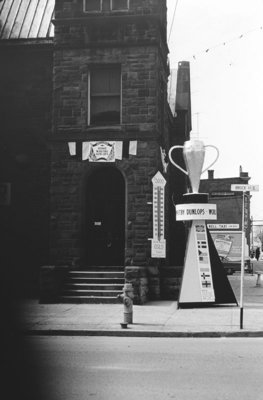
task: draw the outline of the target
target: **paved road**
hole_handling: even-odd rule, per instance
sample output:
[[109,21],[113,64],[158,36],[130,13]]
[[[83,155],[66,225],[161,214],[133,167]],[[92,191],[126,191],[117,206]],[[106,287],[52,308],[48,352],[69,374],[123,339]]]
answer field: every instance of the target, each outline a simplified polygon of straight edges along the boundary
[[250,399],[261,400],[263,391],[262,371],[263,367],[263,338],[254,339],[250,338],[242,339],[210,339],[124,338],[102,337],[36,337],[28,339],[34,346],[35,361],[41,378],[41,386],[44,400],[85,400],[89,399],[104,400],[132,400],[136,399],[153,400],[164,400],[168,399],[185,400],[246,400]]

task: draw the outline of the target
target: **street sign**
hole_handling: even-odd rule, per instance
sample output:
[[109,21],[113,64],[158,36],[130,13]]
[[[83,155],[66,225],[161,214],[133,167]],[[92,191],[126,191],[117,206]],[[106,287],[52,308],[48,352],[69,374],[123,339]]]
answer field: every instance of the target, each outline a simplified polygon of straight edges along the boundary
[[259,185],[244,185],[236,184],[232,184],[231,186],[231,190],[234,191],[259,191]]

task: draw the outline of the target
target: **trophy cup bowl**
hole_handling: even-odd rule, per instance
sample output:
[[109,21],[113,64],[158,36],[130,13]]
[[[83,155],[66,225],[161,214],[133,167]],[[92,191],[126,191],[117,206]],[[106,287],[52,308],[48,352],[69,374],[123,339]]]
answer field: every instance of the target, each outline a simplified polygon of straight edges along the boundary
[[189,140],[184,143],[183,154],[187,171],[191,185],[193,193],[198,193],[200,183],[200,179],[202,172],[205,156],[205,147],[202,141],[198,140]]
[[[179,145],[171,147],[169,151],[169,159],[173,165],[184,173],[189,176],[189,178],[192,190],[192,194],[197,194],[199,189],[201,175],[211,167],[217,160],[219,156],[219,152],[216,146],[210,145],[205,145],[201,140],[195,139],[191,139],[185,142],[183,146]],[[181,167],[173,160],[171,155],[173,150],[177,148],[183,148],[183,155],[187,171],[186,171]],[[205,157],[206,148],[210,147],[215,149],[217,153],[215,159],[209,166],[204,169],[203,168]]]

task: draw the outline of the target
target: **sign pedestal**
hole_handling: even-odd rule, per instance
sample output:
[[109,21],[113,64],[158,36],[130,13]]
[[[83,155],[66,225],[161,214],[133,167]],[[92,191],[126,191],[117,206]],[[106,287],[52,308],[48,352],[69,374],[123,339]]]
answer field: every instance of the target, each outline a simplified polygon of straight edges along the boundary
[[201,220],[197,220],[192,222],[189,234],[182,282],[180,291],[179,302],[179,306],[185,305],[183,304],[209,302],[214,302],[215,298],[211,271],[210,258],[208,247],[208,243],[205,223]]
[[[176,206],[176,220],[192,221],[188,237],[185,260],[184,268],[178,303],[179,308],[201,307],[218,304],[226,304],[237,303],[236,299],[217,252],[210,234],[206,226],[205,219],[214,220],[217,218],[216,209],[216,205],[205,203],[195,203],[187,204],[181,204]],[[185,196],[186,201],[208,200],[208,194],[189,194]]]
[[[172,164],[188,176],[192,187],[192,193],[188,193],[184,195],[185,204],[176,205],[176,221],[192,221],[192,223],[188,237],[184,269],[180,291],[178,307],[197,307],[225,303],[237,303],[236,299],[216,250],[212,239],[206,227],[205,220],[217,220],[216,204],[208,204],[208,194],[198,192],[201,174],[211,167],[216,161],[219,154],[218,150],[215,146],[209,145],[205,146],[202,141],[195,139],[184,142],[184,146],[173,146],[169,151],[169,158]],[[178,148],[182,148],[187,171],[172,160],[172,151]],[[217,154],[214,161],[210,166],[203,170],[205,151],[209,147],[215,149]]]

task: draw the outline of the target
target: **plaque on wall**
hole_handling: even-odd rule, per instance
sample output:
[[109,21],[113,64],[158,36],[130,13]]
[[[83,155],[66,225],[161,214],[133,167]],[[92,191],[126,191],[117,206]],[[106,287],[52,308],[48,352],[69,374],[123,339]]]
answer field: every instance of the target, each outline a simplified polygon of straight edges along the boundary
[[89,153],[89,158],[88,156],[89,161],[98,162],[114,162],[115,160],[115,142],[101,141],[99,142],[90,142]]

